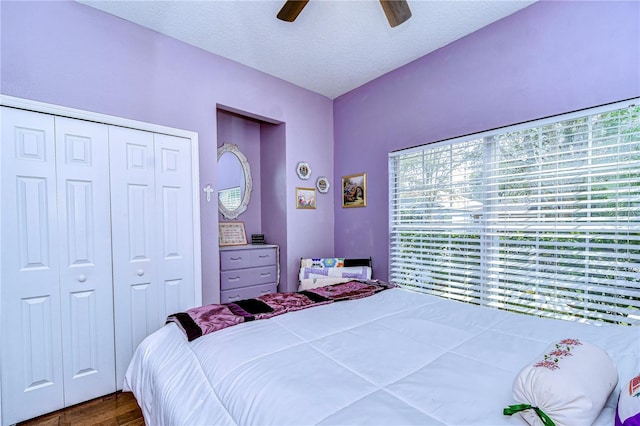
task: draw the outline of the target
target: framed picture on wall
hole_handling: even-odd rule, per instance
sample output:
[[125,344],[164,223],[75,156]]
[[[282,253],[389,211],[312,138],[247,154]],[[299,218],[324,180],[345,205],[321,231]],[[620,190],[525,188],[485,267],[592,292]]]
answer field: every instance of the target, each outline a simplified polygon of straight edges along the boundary
[[361,207],[365,207],[367,202],[366,173],[361,173],[359,174],[348,175],[342,177],[342,189],[343,187],[342,204],[342,208]]
[[247,241],[246,235],[245,226],[243,222],[219,222],[219,246],[223,246],[246,245]]
[[296,209],[316,209],[316,188],[296,188]]

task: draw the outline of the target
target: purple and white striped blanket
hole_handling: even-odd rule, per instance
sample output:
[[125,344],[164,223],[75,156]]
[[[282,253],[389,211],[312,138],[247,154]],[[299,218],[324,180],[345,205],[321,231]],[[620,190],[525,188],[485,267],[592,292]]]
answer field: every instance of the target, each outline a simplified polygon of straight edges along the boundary
[[190,309],[184,312],[176,313],[168,316],[166,323],[173,322],[184,332],[189,342],[203,335],[245,322],[255,320],[266,319],[289,312],[345,300],[352,300],[370,296],[387,289],[395,287],[395,285],[375,280],[354,280],[344,283],[326,286],[298,292],[274,293],[254,298],[223,304],[212,304]]

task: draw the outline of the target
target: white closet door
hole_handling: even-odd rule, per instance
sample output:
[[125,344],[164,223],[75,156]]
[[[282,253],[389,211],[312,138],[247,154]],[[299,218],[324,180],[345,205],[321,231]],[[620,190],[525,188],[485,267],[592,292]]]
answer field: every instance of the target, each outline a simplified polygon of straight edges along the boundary
[[61,300],[65,406],[71,405],[110,393],[115,392],[115,369],[110,216],[108,126],[101,124],[65,118],[55,117],[57,171],[59,248],[60,258],[60,288]]
[[2,330],[2,423],[11,424],[63,407],[62,352],[60,312],[58,242],[56,207],[56,174],[54,132],[54,117],[47,115],[2,107],[0,113],[2,132],[1,148],[2,152],[2,248],[1,252]]
[[195,301],[194,268],[194,244],[191,160],[191,147],[190,140],[178,137],[154,134],[156,166],[156,188],[158,236],[158,271],[161,287],[159,294],[160,300],[160,324],[164,323],[168,315],[194,307]]
[[156,219],[155,160],[153,133],[109,126],[112,228],[115,327],[116,339],[116,387],[120,389],[129,362],[136,347],[146,336],[160,327],[158,308],[159,285],[156,271],[158,242]]

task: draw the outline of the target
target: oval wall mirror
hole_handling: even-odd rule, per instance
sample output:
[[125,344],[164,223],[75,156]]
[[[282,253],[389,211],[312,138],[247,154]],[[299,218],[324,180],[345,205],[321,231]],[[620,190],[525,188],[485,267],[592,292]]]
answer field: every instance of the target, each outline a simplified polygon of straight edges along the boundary
[[218,202],[219,211],[226,219],[235,219],[246,210],[249,203],[252,189],[252,178],[249,164],[247,159],[244,154],[240,151],[236,145],[226,143],[219,147],[217,152]]

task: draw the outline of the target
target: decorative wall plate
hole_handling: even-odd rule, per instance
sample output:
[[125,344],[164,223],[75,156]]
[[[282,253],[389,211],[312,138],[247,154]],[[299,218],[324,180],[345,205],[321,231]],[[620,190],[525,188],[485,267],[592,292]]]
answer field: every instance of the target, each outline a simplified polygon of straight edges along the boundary
[[305,180],[309,179],[309,178],[311,174],[311,169],[308,163],[306,162],[300,162],[297,164],[296,171],[299,178]]
[[330,187],[330,184],[327,177],[321,176],[317,178],[316,185],[316,186],[319,192],[322,193],[327,193]]

